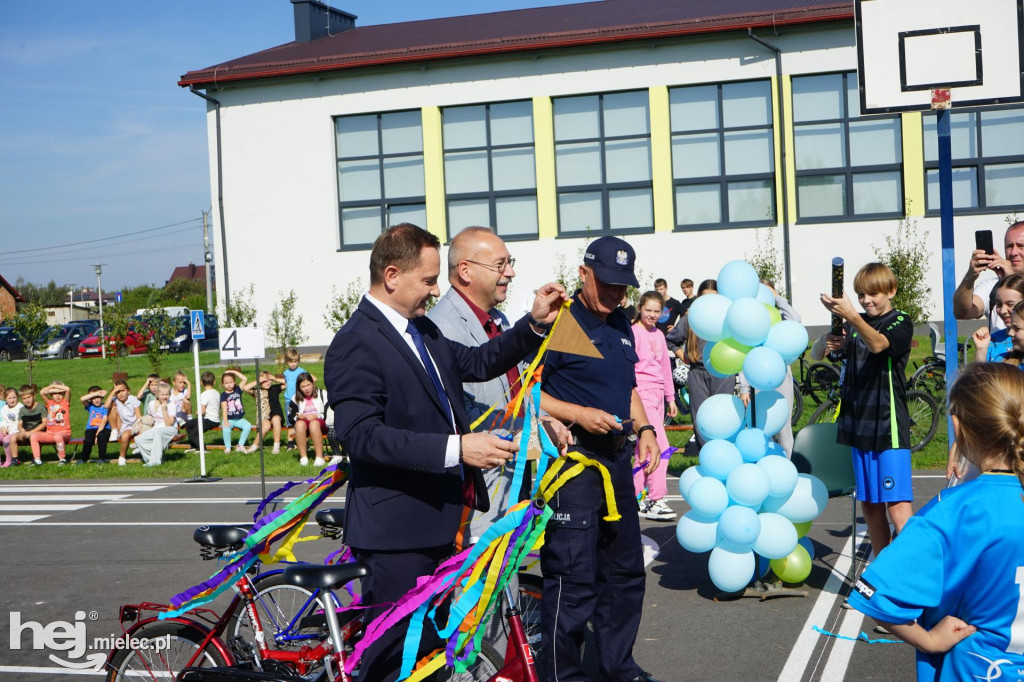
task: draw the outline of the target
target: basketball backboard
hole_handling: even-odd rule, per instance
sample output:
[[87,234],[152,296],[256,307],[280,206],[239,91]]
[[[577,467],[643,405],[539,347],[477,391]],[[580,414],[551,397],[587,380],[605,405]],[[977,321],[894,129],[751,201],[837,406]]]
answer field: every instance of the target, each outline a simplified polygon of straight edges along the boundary
[[855,0],[859,82],[862,113],[885,113],[931,109],[932,104],[931,90],[937,88],[949,88],[952,108],[1024,101],[1024,0]]

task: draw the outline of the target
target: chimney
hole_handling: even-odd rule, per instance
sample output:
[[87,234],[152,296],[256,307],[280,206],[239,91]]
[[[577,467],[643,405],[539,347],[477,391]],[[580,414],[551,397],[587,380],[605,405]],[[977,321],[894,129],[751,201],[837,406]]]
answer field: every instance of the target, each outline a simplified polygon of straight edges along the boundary
[[189,267],[190,271],[190,279],[195,279],[196,271],[196,267],[194,263],[190,263]]
[[291,0],[294,9],[295,41],[303,43],[310,42],[346,31],[355,27],[357,16],[331,7],[317,0]]

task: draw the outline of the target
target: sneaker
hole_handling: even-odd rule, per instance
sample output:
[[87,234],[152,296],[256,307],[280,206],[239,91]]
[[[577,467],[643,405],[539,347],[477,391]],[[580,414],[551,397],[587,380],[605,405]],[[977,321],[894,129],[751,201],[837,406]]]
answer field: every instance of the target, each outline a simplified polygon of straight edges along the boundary
[[122,457],[118,459],[118,465],[121,466],[126,466],[126,458]]
[[275,443],[273,446],[272,450],[272,454],[279,454],[280,452],[280,443]]
[[646,519],[658,521],[669,521],[677,519],[676,513],[665,503],[661,500],[654,500],[648,507],[644,513]]
[[301,458],[300,459],[300,465],[303,466],[307,466],[309,463],[308,457],[303,457]]
[[645,671],[641,671],[641,673],[635,677],[628,682],[657,682],[659,681],[649,673]]
[[104,458],[100,458],[100,459],[95,460],[96,464],[103,465],[108,464],[109,460]]
[[81,460],[75,460],[70,463],[74,466],[82,465],[84,462]]
[[42,466],[42,464],[43,464],[41,460],[33,460],[33,465],[36,466]]
[[119,433],[118,429],[111,429],[109,439],[109,441],[116,442],[118,439]]
[[841,605],[841,609],[846,610],[851,610],[853,607],[850,605],[848,601],[844,601]]
[[874,628],[874,632],[879,634],[888,635],[892,635],[892,632],[888,629],[880,625],[876,625]]
[[316,457],[314,461],[314,465],[320,467],[324,466],[326,462],[325,462],[324,458],[320,457]]
[[295,441],[291,440],[290,439],[287,443],[287,449],[295,449],[296,445]]
[[231,447],[225,447],[224,452],[226,454],[230,454],[232,451]]
[[62,459],[59,459],[57,463],[58,466],[65,466],[66,464],[66,460]]

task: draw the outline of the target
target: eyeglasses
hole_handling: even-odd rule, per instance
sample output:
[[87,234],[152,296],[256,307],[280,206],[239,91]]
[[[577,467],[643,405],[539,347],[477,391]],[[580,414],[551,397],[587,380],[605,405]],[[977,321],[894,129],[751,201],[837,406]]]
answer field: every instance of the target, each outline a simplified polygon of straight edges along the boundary
[[502,260],[495,264],[491,264],[470,260],[467,259],[465,262],[473,263],[497,273],[503,273],[508,268],[514,268],[517,258],[511,257],[506,260]]

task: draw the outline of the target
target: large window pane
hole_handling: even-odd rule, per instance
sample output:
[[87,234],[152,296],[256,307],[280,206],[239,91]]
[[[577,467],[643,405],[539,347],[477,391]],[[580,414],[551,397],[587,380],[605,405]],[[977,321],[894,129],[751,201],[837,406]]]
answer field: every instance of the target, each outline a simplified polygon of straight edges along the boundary
[[422,152],[421,116],[419,111],[412,111],[381,115],[382,150],[384,154],[397,154],[415,152]]
[[677,225],[716,224],[721,222],[721,200],[720,185],[696,185],[676,187],[676,203]]
[[486,106],[470,106],[468,107],[452,107],[443,109],[443,132],[444,146],[446,150],[474,147],[484,147],[487,143],[486,118]]
[[719,127],[718,110],[717,86],[697,86],[670,89],[670,107],[671,127],[673,131],[689,131],[714,129]]
[[582,139],[595,138],[599,137],[599,100],[597,96],[556,98],[553,102],[555,136],[556,140]]
[[452,194],[475,192],[484,192],[489,190],[489,178],[487,152],[483,150],[466,152],[450,152],[445,154],[445,177],[447,193]]
[[377,158],[354,161],[342,161],[338,163],[339,173],[340,200],[344,202],[380,199],[381,194],[380,181],[380,166]]
[[899,163],[901,156],[901,131],[899,119],[885,118],[879,118],[860,121],[851,121],[849,125],[850,145],[850,166],[881,165]]
[[342,240],[344,244],[366,244],[371,243],[382,233],[381,207],[376,205],[368,207],[346,208],[341,210],[342,232]]
[[385,158],[383,164],[385,193],[386,197],[406,197],[421,196],[425,194],[423,161],[422,156],[412,156],[408,157]]
[[523,235],[534,235],[538,233],[538,218],[536,197],[531,196],[526,197],[500,197],[495,200],[496,212],[496,226],[497,232],[500,236]]
[[651,166],[649,144],[648,138],[642,139],[608,141],[606,145],[607,183],[649,181],[651,177]]
[[843,117],[844,112],[843,101],[843,82],[841,73],[817,76],[804,76],[793,78],[792,82],[794,117],[795,122],[838,119]]
[[[987,157],[1024,155],[1024,109],[1016,108],[997,111],[986,111],[981,113],[983,155]],[[1020,203],[1024,198],[1019,194],[1015,203]]]
[[[976,170],[973,166],[966,168],[952,168],[953,209],[967,209],[979,207],[978,189],[978,180]],[[926,174],[927,192],[927,210],[940,211],[939,175],[937,170],[928,170]]]
[[489,203],[488,199],[470,199],[448,201],[448,227],[449,235],[455,235],[467,226],[489,226],[491,222]]
[[1024,199],[1024,164],[1018,163],[1016,164],[991,164],[986,166],[984,171],[985,185],[985,198],[987,206],[1012,206],[1019,207]]
[[603,230],[602,196],[600,192],[587,192],[585,193],[564,193],[559,195],[559,224],[562,232],[584,232],[589,230],[598,231]]
[[751,182],[735,182],[728,185],[728,199],[729,221],[733,222],[750,221],[767,221],[774,220],[773,199],[774,186],[767,181],[755,181]]
[[609,221],[610,229],[653,228],[653,212],[652,193],[650,189],[632,189],[609,191]]
[[496,150],[492,153],[493,183],[493,189],[497,191],[530,188],[535,188],[535,165],[532,147],[524,148]]
[[845,144],[842,124],[809,125],[797,127],[795,131],[796,157],[796,169],[801,170],[842,167],[846,165]]
[[556,169],[558,186],[567,186],[591,184],[598,184],[602,182],[601,174],[602,162],[599,143],[580,143],[576,144],[559,144],[556,148]]
[[604,96],[603,100],[605,136],[612,137],[630,135],[645,135],[649,134],[648,93],[643,91],[609,94]]
[[902,208],[902,185],[900,172],[875,173],[855,174],[853,178],[853,209],[855,215],[862,215],[901,212]]
[[839,175],[836,176],[814,176],[797,178],[797,194],[799,214],[801,218],[809,218],[841,216],[845,213],[845,203],[846,191],[844,177]]
[[722,87],[723,127],[765,126],[770,124],[772,119],[771,108],[771,93],[769,81],[756,81],[742,83],[724,84]]
[[335,120],[336,128],[337,153],[338,157],[348,157],[375,156],[379,154],[377,115],[366,115],[364,116],[354,116],[340,117]]
[[719,139],[719,133],[708,133],[673,137],[672,149],[674,178],[681,179],[717,176],[721,174]]
[[427,229],[425,204],[393,204],[388,206],[388,222],[389,226],[407,222],[415,225]]
[[772,146],[771,132],[766,130],[751,130],[747,131],[726,132],[724,141],[725,153],[725,174],[734,175],[765,173],[770,173],[773,169],[774,158]]
[[[977,112],[972,112],[951,113],[950,119],[952,159],[973,159],[980,156],[977,141]],[[936,115],[927,113],[923,118],[923,131],[924,153],[926,161],[934,162],[938,160],[937,133]]]
[[500,104],[492,104],[490,108],[491,136],[491,144],[496,146],[514,144],[533,144],[532,102],[526,101]]
[[860,115],[860,95],[858,85],[858,78],[856,72],[851,72],[847,74],[847,99],[848,111],[847,116],[854,119]]

